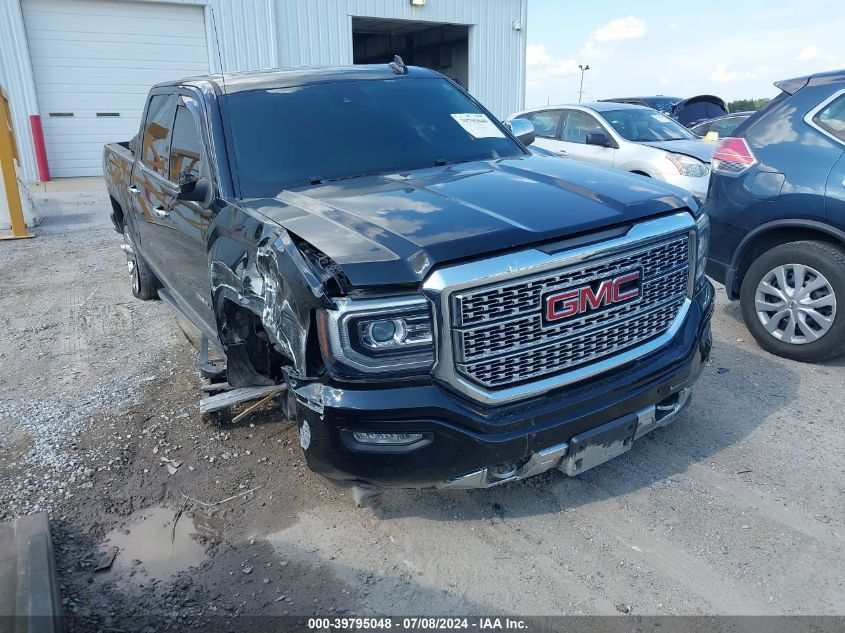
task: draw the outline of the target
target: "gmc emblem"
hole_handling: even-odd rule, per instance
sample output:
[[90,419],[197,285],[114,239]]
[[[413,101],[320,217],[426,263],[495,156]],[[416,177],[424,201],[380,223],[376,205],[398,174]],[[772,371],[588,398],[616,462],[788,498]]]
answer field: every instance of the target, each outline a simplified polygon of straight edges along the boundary
[[603,280],[598,283],[561,291],[556,291],[544,297],[544,322],[549,323],[571,318],[584,313],[599,311],[620,303],[629,302],[639,298],[641,290],[641,270],[635,270],[614,278]]

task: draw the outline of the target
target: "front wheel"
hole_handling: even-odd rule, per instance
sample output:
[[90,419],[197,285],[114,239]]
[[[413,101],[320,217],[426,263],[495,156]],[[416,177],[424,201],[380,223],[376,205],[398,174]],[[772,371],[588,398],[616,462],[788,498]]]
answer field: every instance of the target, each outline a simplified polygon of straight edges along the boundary
[[743,279],[740,296],[743,318],[751,333],[762,348],[776,355],[802,362],[816,362],[828,359],[845,352],[845,249],[828,243],[816,241],[802,241],[779,245],[766,252],[752,263]]

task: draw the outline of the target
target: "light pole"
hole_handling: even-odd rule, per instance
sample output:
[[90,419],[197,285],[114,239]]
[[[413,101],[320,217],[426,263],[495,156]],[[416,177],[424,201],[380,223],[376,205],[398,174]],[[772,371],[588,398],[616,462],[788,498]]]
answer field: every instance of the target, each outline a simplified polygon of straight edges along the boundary
[[586,71],[590,69],[590,65],[583,65],[579,64],[578,66],[581,71],[581,76],[579,94],[579,98],[578,102],[581,103],[583,95],[583,89],[584,75]]

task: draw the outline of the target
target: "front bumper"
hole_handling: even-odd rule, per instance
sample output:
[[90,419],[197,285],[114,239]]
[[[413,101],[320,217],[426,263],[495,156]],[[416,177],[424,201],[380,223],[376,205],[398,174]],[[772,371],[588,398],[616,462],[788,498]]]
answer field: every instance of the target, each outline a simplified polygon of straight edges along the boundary
[[[604,374],[522,401],[489,407],[463,397],[435,383],[347,388],[336,385],[313,384],[294,388],[296,412],[305,459],[311,469],[331,479],[363,482],[386,487],[422,488],[431,487],[485,487],[530,476],[557,466],[569,474],[577,474],[631,447],[617,446],[604,455],[592,455],[576,469],[568,447],[597,428],[625,420],[634,425],[629,441],[670,422],[689,400],[689,390],[701,372],[712,347],[710,327],[714,290],[707,281],[693,299],[684,324],[664,347]],[[383,433],[422,433],[425,440],[406,448],[359,445],[350,439],[354,432]]]

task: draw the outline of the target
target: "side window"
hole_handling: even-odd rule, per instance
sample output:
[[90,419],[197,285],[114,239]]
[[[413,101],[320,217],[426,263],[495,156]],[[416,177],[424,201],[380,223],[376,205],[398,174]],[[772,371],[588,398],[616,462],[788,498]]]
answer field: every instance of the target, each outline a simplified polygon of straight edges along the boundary
[[703,123],[695,126],[691,128],[691,131],[698,136],[702,137],[706,135],[710,131],[711,123]]
[[845,141],[845,95],[841,95],[816,114],[813,118],[815,124],[840,140]]
[[141,150],[141,160],[147,167],[161,176],[167,178],[168,165],[167,164],[169,139],[174,117],[173,108],[173,97],[169,95],[153,95],[150,100],[145,121],[143,139]]
[[543,111],[533,113],[529,116],[534,126],[536,136],[547,138],[556,139],[558,135],[558,127],[561,116],[561,111]]
[[176,183],[191,180],[195,181],[201,178],[203,170],[203,147],[199,131],[191,114],[187,108],[180,103],[177,107],[176,112],[170,153],[169,168],[169,181]]
[[564,141],[576,143],[585,144],[587,135],[591,133],[607,133],[603,126],[591,115],[581,111],[574,110],[568,111],[564,125],[563,136]]
[[713,123],[709,130],[718,133],[720,137],[729,137],[734,129],[738,127],[743,120],[744,119],[735,117],[733,118],[729,118]]

